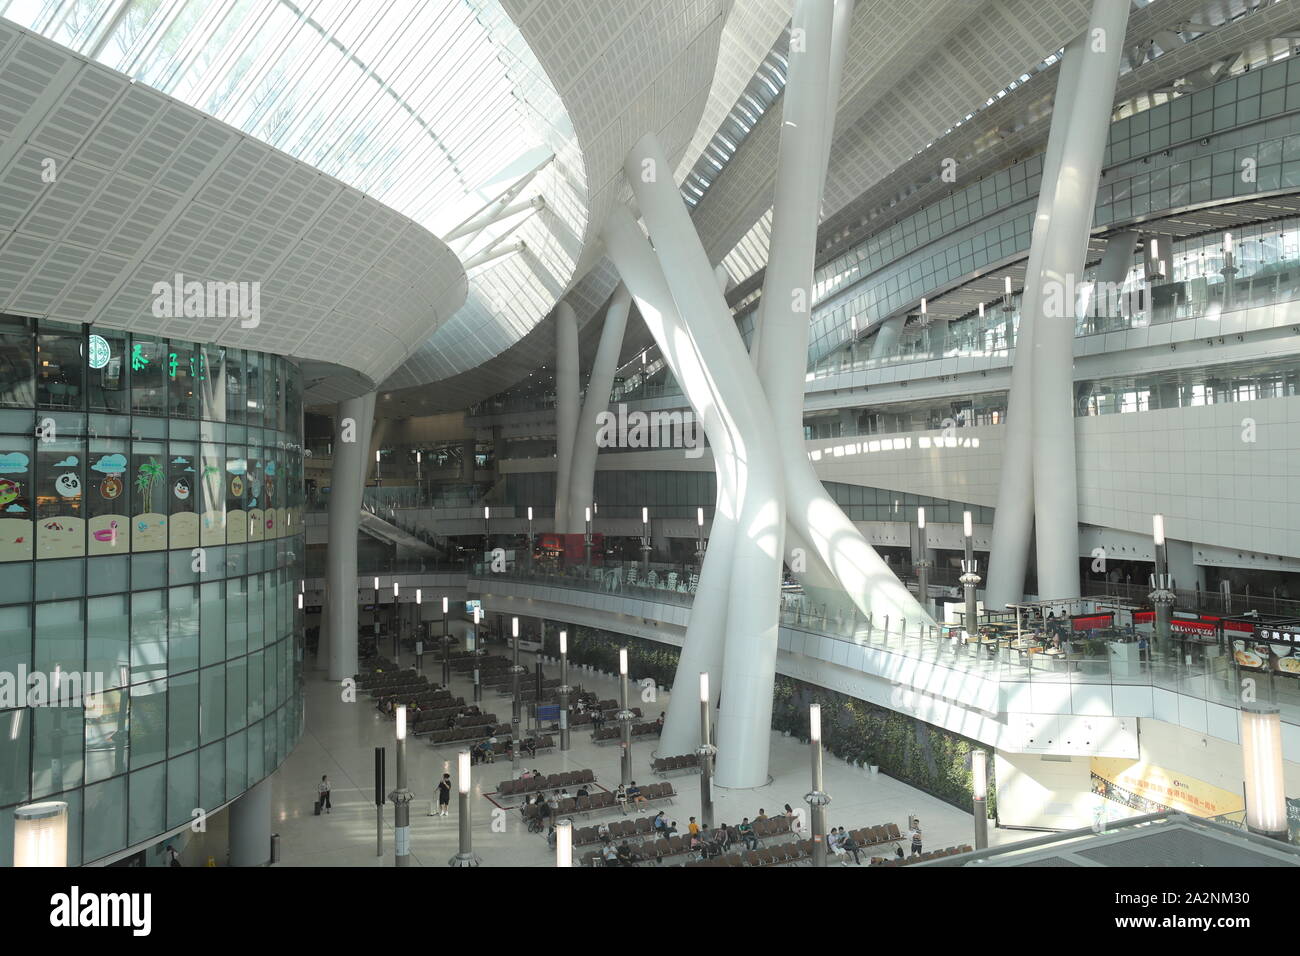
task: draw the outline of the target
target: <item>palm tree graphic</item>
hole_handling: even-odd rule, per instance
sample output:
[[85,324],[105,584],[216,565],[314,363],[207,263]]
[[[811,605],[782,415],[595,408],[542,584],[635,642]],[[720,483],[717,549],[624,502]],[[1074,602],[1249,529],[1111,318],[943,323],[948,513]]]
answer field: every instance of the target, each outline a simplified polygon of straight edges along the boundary
[[164,472],[157,459],[151,457],[149,461],[140,466],[136,481],[136,487],[142,496],[143,508],[143,513],[149,513],[153,512],[152,501],[152,494],[155,483],[164,477]]

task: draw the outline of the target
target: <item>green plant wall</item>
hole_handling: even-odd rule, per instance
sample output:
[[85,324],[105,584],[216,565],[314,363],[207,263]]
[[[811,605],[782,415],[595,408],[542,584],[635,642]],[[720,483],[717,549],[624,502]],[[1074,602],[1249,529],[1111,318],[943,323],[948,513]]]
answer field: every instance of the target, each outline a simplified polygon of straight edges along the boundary
[[[774,693],[772,728],[807,742],[809,730],[809,706],[814,702],[821,703],[824,746],[836,757],[877,764],[881,772],[965,810],[972,810],[971,749],[983,745],[910,716],[837,692],[778,675]],[[619,647],[628,647],[629,673],[634,682],[650,677],[659,685],[671,688],[680,651],[675,646],[582,626],[566,626],[570,662],[616,673]],[[550,625],[544,638],[545,654],[558,657],[558,625]],[[989,814],[996,819],[996,789],[990,759]]]

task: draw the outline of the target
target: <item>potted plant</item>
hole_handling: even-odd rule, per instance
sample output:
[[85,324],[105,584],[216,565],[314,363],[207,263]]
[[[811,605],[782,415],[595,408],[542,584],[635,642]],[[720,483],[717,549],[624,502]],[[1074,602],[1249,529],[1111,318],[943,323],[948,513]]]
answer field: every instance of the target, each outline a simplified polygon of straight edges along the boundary
[[868,753],[866,760],[869,772],[873,777],[878,775],[879,770],[879,766],[873,753]]

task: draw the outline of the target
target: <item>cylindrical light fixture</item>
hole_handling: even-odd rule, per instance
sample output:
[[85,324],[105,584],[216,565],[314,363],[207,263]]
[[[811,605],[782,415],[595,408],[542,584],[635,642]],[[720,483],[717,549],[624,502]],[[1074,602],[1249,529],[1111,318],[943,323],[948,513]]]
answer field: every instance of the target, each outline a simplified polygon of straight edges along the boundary
[[585,508],[585,522],[590,523],[592,516],[592,512],[589,506]]
[[1241,706],[1241,741],[1245,775],[1246,821],[1249,831],[1285,841],[1287,834],[1287,805],[1285,796],[1280,711],[1276,704],[1248,703]]
[[620,648],[619,655],[619,661],[620,675],[625,676],[628,674],[628,652],[626,647]]
[[394,600],[398,599],[400,587],[399,583],[395,581],[393,584],[393,592]]
[[648,508],[643,506],[642,511],[642,520],[643,524],[648,523]]
[[458,752],[458,790],[460,794],[469,794],[471,787],[471,756],[469,750]]
[[417,587],[415,594],[415,601],[417,605],[422,605],[422,589]]
[[446,595],[442,599],[442,612],[444,616],[448,614],[449,610],[449,599]]
[[923,316],[927,315],[927,301],[925,297],[920,298],[920,314]]
[[481,621],[481,617],[482,613],[481,607],[475,607],[473,613],[473,618],[475,626],[477,627]]
[[299,611],[303,610],[304,604],[304,595],[300,592],[297,596],[297,606]]
[[67,867],[67,855],[68,803],[60,801],[48,801],[20,807],[13,811],[14,827],[13,866],[18,867]]
[[555,829],[556,833],[556,866],[566,868],[573,867],[572,846],[572,820],[565,819],[557,822]]
[[821,712],[819,703],[815,703],[810,706],[809,717],[810,715],[810,741],[817,742],[821,740]]
[[532,506],[528,506],[527,511],[527,518],[530,522],[533,520],[533,510]]
[[972,761],[972,777],[973,795],[976,800],[984,801],[987,797],[987,752],[981,748],[977,748],[971,751]]
[[704,521],[704,513],[702,507],[697,507],[697,525],[702,528]]
[[376,575],[373,579],[373,589],[377,592],[379,588],[379,579]]
[[396,739],[400,741],[406,739],[407,719],[407,709],[406,705],[399,705],[396,709]]
[[918,529],[924,530],[926,526],[926,519],[924,507],[918,507],[917,512],[917,523]]
[[1154,544],[1157,546],[1164,546],[1166,542],[1165,537],[1165,529],[1164,518],[1162,514],[1155,514],[1153,517],[1153,532]]
[[512,637],[518,638],[519,634],[519,621],[518,617],[512,617]]
[[708,672],[701,672],[699,676],[700,677],[699,684],[700,701],[707,704],[710,700],[709,691],[709,683]]
[[484,506],[484,517],[485,521],[490,519],[490,506]]
[[978,316],[982,319],[985,315],[985,306],[982,302],[978,304]]
[[560,630],[559,635],[559,649],[561,654],[567,654],[568,647],[567,642],[567,630]]
[[1227,254],[1231,254],[1233,250],[1233,238],[1231,232],[1225,232],[1223,235],[1223,251]]
[[1012,293],[1012,281],[1009,275],[1004,278],[1004,294],[1009,297]]
[[973,536],[973,524],[972,513],[966,510],[963,514],[963,528],[964,536],[969,538]]

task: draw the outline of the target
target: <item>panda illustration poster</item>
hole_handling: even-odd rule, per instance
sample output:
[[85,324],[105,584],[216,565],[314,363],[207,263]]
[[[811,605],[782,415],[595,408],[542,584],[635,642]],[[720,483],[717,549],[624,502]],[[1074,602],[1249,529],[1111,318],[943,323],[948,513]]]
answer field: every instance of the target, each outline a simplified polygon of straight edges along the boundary
[[57,447],[48,448],[44,442],[37,445],[37,493],[35,522],[36,538],[36,553],[38,558],[82,557],[86,551],[86,533],[83,503],[83,464],[79,455]]

